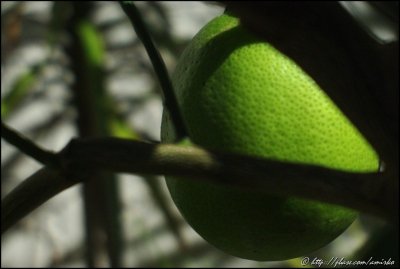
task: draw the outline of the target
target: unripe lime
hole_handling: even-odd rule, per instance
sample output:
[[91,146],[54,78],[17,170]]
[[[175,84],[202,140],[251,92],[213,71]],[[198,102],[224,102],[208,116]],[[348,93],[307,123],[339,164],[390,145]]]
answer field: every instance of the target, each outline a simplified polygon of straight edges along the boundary
[[[191,142],[207,148],[292,162],[318,165],[348,171],[368,172],[378,170],[378,156],[359,132],[314,81],[295,63],[272,46],[249,33],[240,26],[237,19],[228,15],[222,15],[211,21],[200,31],[182,54],[173,77],[173,83]],[[356,212],[339,206],[292,197],[283,197],[187,179],[167,178],[167,186],[176,205],[189,224],[207,241],[221,250],[239,257],[256,260],[283,260],[305,255],[326,245],[343,232],[356,218]],[[170,141],[172,128],[168,117],[164,112],[162,131],[162,141]]]

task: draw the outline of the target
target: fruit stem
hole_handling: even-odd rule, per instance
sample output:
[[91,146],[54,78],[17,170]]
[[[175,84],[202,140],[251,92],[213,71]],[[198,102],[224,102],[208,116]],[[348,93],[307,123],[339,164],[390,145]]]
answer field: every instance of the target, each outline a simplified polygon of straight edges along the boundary
[[169,77],[167,69],[164,62],[151,37],[144,21],[138,9],[132,1],[119,1],[121,7],[126,14],[135,30],[136,34],[142,42],[152,63],[164,95],[164,101],[165,107],[169,110],[174,128],[176,133],[176,141],[177,141],[186,136],[186,131],[184,122],[177,101],[170,78]]

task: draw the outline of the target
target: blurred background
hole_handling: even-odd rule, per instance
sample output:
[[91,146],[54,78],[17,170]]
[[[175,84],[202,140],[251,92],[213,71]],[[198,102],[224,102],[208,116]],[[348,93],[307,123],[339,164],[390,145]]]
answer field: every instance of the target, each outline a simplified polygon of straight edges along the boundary
[[[104,2],[77,3],[69,2],[25,2],[1,1],[1,106],[2,120],[45,148],[55,151],[61,150],[74,136],[114,136],[153,141],[159,141],[162,110],[161,90],[147,54],[118,2]],[[26,217],[1,237],[1,267],[84,267],[88,265],[102,267],[119,265],[125,267],[300,267],[301,258],[280,262],[258,262],[235,258],[212,247],[188,226],[173,204],[162,177],[120,174],[100,176],[105,180],[91,191],[80,184],[58,195]],[[192,2],[138,2],[137,4],[170,73],[174,70],[179,55],[195,34],[210,20],[223,12],[223,7],[214,3]],[[398,259],[398,240],[383,221],[366,216],[360,216],[347,231],[330,244],[309,256],[324,259],[343,257],[349,260],[368,260],[369,256]],[[27,157],[2,140],[1,145],[1,193],[3,197],[22,181],[41,167],[39,163]],[[108,177],[117,177],[111,185]]]

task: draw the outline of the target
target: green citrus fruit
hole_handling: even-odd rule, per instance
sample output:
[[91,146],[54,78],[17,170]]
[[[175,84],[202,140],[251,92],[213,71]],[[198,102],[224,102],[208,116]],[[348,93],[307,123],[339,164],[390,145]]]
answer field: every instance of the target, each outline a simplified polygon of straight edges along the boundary
[[[200,31],[182,54],[172,79],[191,142],[211,149],[257,156],[284,161],[311,164],[343,170],[365,172],[378,170],[378,156],[358,131],[319,87],[298,65],[271,45],[257,38],[241,27],[237,19],[225,14],[214,19]],[[344,231],[356,218],[357,212],[339,206],[292,197],[283,197],[187,179],[167,178],[167,186],[176,205],[189,224],[207,241],[221,250],[239,257],[256,260],[283,260],[305,255],[329,243]],[[162,141],[171,141],[173,134],[168,114],[164,112],[162,128]]]

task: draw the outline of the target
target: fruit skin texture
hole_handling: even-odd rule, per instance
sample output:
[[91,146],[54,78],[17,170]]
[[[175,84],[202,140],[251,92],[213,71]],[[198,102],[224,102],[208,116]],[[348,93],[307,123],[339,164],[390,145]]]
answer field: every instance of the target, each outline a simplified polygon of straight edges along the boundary
[[[312,79],[291,60],[273,47],[249,33],[240,26],[236,18],[224,14],[214,19],[199,32],[183,53],[172,79],[191,142],[211,149],[257,156],[285,161],[318,165],[348,171],[369,172],[378,170],[378,157],[369,144]],[[305,255],[326,245],[342,233],[356,219],[357,213],[343,207],[292,197],[281,197],[254,191],[247,191],[211,183],[171,177],[166,177],[167,185],[175,204],[189,224],[208,242],[231,255],[254,260],[283,260]],[[163,141],[171,141],[173,134],[168,112],[164,111],[161,136]]]

